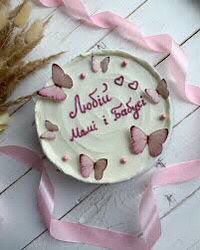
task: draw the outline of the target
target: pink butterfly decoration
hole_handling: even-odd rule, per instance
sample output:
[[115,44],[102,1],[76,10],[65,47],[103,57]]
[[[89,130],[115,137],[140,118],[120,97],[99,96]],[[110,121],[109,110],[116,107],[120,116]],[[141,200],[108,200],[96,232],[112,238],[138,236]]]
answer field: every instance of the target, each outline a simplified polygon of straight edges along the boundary
[[62,88],[70,88],[68,89],[72,88],[73,84],[73,80],[72,79],[69,75],[65,73],[63,69],[58,65],[57,64],[53,64],[52,67],[52,78],[55,85]]
[[101,67],[102,72],[105,73],[107,72],[110,61],[110,57],[108,56],[106,57],[99,63],[96,59],[94,55],[93,53],[91,57],[91,63],[90,61],[91,66],[91,70],[95,73],[97,73]]
[[156,157],[162,153],[163,148],[163,144],[166,140],[168,135],[168,129],[161,129],[154,132],[148,136],[139,128],[135,126],[132,126],[130,129],[130,135],[131,139],[130,142],[131,146],[131,150],[134,154],[138,154],[142,153],[146,145],[148,145],[149,150],[149,154],[153,157]]
[[110,63],[110,57],[108,57],[110,56],[106,57],[100,62],[100,66],[102,70],[103,73],[107,72],[109,63]]
[[47,131],[45,132],[44,133],[40,135],[40,139],[51,140],[55,140],[56,136],[54,132]]
[[97,73],[99,70],[99,65],[96,59],[92,53],[91,60],[91,70],[95,73]]
[[47,130],[53,132],[54,131],[58,131],[59,129],[57,125],[48,120],[45,120],[45,126]]
[[167,88],[167,84],[165,80],[166,79],[162,79],[158,84],[157,88],[155,89],[157,90],[151,89],[145,89],[145,91],[144,91],[146,96],[152,103],[157,104],[160,102],[160,98],[163,97],[165,99],[167,99],[169,95],[169,92]]
[[60,102],[66,99],[66,94],[65,94],[63,89],[61,88],[72,88],[73,84],[73,80],[72,79],[69,75],[64,73],[64,71],[59,65],[55,64],[53,64],[52,67],[52,78],[55,85],[49,86],[41,89],[36,93],[40,96],[53,101]]
[[51,86],[45,87],[41,89],[36,93],[40,96],[57,102],[60,102],[66,99],[66,95],[63,90],[63,89],[55,85]]
[[46,131],[40,135],[40,139],[51,140],[57,139],[56,138],[56,136],[55,131],[56,133],[59,129],[57,125],[48,120],[45,120],[45,126],[48,131]]
[[101,180],[103,177],[103,173],[107,166],[107,159],[99,159],[98,161],[94,162],[91,158],[84,154],[80,154],[79,158],[80,164],[80,172],[82,177],[87,178],[88,178],[93,171],[94,171],[95,179],[97,180]]

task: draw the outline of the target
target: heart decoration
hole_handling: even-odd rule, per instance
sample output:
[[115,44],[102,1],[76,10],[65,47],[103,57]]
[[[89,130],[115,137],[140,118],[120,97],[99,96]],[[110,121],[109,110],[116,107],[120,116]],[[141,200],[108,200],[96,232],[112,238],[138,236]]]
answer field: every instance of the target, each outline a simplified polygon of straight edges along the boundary
[[124,76],[120,75],[122,76],[120,76],[116,78],[115,77],[114,83],[119,86],[122,86],[124,82]]
[[133,90],[137,90],[139,84],[138,81],[134,81],[128,84],[128,86],[129,88]]

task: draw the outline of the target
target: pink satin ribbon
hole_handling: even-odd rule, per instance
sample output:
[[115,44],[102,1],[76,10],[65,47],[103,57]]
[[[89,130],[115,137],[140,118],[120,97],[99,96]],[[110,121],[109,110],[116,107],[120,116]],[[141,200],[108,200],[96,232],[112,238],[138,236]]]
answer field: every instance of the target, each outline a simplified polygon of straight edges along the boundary
[[116,31],[119,35],[125,39],[135,43],[140,46],[148,50],[158,53],[164,53],[170,54],[168,61],[168,66],[176,84],[177,93],[185,99],[196,105],[200,105],[200,89],[198,86],[190,85],[186,82],[187,70],[187,62],[186,57],[182,48],[174,41],[172,37],[167,34],[158,35],[145,37],[140,30],[136,25],[121,17],[113,13],[108,11],[95,14],[90,16],[86,8],[80,0],[39,0],[44,6],[49,7],[53,7],[57,6],[64,5],[66,10],[67,14],[75,18],[85,22],[90,25],[105,29],[111,29],[116,27]]
[[91,244],[100,247],[117,250],[150,250],[160,236],[161,234],[161,226],[158,212],[153,195],[153,189],[156,187],[163,186],[169,184],[185,182],[200,176],[200,160],[196,160],[173,165],[167,167],[157,171],[155,173],[151,178],[149,183],[142,197],[139,208],[139,215],[142,231],[142,236],[130,234],[94,227],[83,225],[78,223],[74,223],[63,220],[58,220],[53,217],[54,205],[54,188],[45,168],[43,161],[39,154],[27,148],[16,146],[0,146],[0,153],[7,155],[27,165],[28,165],[41,172],[41,178],[38,191],[38,206],[42,216],[51,236],[58,240],[69,242],[74,242],[78,243]]
[[[54,189],[41,158],[37,153],[29,149],[18,146],[4,146],[0,148],[0,152],[33,167],[41,172],[41,178],[38,193],[38,205],[45,223],[52,237],[59,240],[70,242],[84,243],[116,250],[150,250],[161,234],[161,226],[158,212],[153,195],[153,188],[169,184],[187,181],[200,176],[200,160],[196,160],[173,165],[164,169],[158,170],[152,177],[141,199],[139,210],[139,215],[142,231],[140,236],[93,227],[65,221],[56,220],[53,215],[54,205]],[[80,0],[39,0],[42,4],[48,7],[52,7],[64,5],[68,14],[89,24],[97,27],[106,29],[113,28],[124,38],[135,43],[144,48],[159,53],[170,53],[168,63],[171,73],[175,80],[178,93],[187,100],[195,104],[200,105],[200,88],[192,85],[187,84],[186,80],[187,72],[187,61],[183,51],[173,39],[167,34],[145,37],[141,32],[136,25],[113,13],[109,12],[104,12],[89,16],[88,12]]]

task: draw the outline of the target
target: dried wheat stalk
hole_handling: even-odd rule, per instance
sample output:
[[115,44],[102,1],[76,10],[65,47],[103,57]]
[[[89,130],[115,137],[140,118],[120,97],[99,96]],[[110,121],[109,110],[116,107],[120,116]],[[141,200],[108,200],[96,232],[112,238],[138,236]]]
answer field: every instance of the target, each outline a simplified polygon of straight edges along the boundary
[[9,16],[8,13],[6,6],[2,4],[0,4],[0,32],[5,27],[8,21]]
[[28,21],[31,13],[31,3],[29,0],[25,0],[13,10],[10,11],[9,0],[0,0],[0,132],[6,125],[1,123],[1,114],[7,112],[9,107],[25,102],[30,99],[31,99],[34,94],[23,97],[21,97],[14,101],[7,102],[7,98],[11,95],[15,88],[20,82],[23,79],[28,75],[43,67],[45,65],[51,60],[63,53],[63,52],[30,62],[27,63],[23,60],[26,55],[37,46],[43,37],[44,30],[50,19],[45,21],[37,20],[30,25],[28,25]]
[[[7,98],[12,92],[12,91],[16,86],[19,82],[21,80],[25,78],[28,74],[32,73],[38,69],[39,69],[44,65],[48,64],[52,59],[54,59],[63,53],[64,52],[62,52],[55,55],[50,56],[46,58],[41,59],[26,63],[27,64],[19,64],[16,66],[12,67],[8,69],[7,73],[4,74],[4,77],[2,77],[1,81],[6,83],[6,87],[4,84],[6,91],[6,93],[0,94],[0,103],[4,102]],[[0,87],[1,89],[1,85],[0,83]],[[2,87],[3,89],[3,84]]]

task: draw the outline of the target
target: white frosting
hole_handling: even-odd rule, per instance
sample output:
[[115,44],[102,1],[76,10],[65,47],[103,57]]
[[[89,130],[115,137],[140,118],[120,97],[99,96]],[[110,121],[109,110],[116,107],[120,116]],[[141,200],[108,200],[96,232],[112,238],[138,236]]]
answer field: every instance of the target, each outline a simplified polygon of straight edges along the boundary
[[[95,57],[99,62],[106,56],[110,55],[110,63],[108,67],[108,71],[104,73],[100,70],[96,73],[92,72],[90,64],[91,58],[90,53],[79,56],[65,66],[64,69],[72,78],[74,83],[73,88],[64,90],[67,96],[66,100],[60,103],[39,99],[36,104],[35,112],[37,129],[39,136],[46,130],[44,124],[46,119],[58,125],[59,130],[56,134],[56,139],[52,141],[41,140],[41,144],[45,154],[55,165],[65,173],[83,181],[95,183],[110,183],[122,181],[130,178],[150,168],[155,160],[149,154],[147,145],[142,154],[137,155],[131,154],[130,147],[129,130],[132,125],[139,126],[147,135],[161,128],[167,128],[171,131],[171,119],[167,119],[163,121],[158,120],[161,114],[171,114],[170,109],[170,100],[163,99],[156,105],[146,101],[147,104],[141,108],[139,119],[133,119],[133,113],[114,121],[115,116],[111,112],[112,108],[123,102],[124,108],[130,97],[132,98],[131,103],[136,103],[141,97],[145,88],[156,89],[157,85],[160,80],[159,76],[150,65],[145,62],[126,53],[119,51],[101,51],[94,53]],[[84,178],[80,175],[79,166],[79,154],[85,154],[95,161],[101,158],[106,158],[108,161],[108,165],[101,180],[96,182],[93,172],[89,178]],[[75,97],[78,93],[82,104],[93,100],[87,95],[97,89],[93,96],[96,100],[98,95],[103,96],[107,95],[113,99],[104,105],[90,110],[85,113],[80,113],[73,119],[69,117],[70,112],[75,111]],[[71,140],[73,128],[85,129],[92,124],[93,120],[98,130],[93,131],[80,138],[75,138],[73,142]],[[123,86],[119,86],[114,83],[114,79],[122,74],[125,80]],[[137,90],[133,90],[128,87],[128,83],[136,80],[139,84]],[[128,64],[126,67],[121,67],[122,60],[127,60]],[[127,164],[121,164],[120,160],[124,156],[127,160]],[[63,162],[62,157],[67,153],[69,161]],[[85,73],[87,77],[83,80],[80,79],[80,73]],[[105,125],[103,118],[104,114],[109,124]],[[107,84],[108,89],[103,93],[107,86],[103,83]],[[47,85],[53,85],[52,81]]]

